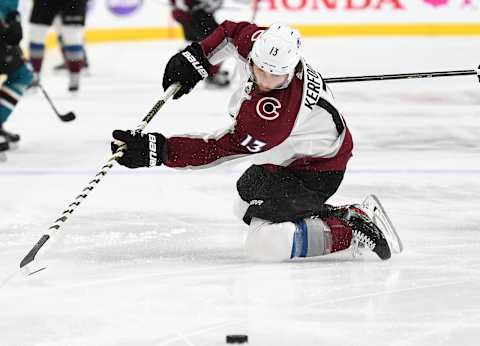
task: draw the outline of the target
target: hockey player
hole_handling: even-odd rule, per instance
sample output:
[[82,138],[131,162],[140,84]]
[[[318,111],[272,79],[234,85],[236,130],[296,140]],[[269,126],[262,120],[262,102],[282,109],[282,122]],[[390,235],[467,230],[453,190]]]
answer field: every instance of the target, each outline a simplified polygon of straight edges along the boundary
[[[182,27],[185,40],[190,42],[201,41],[219,26],[214,16],[215,12],[222,6],[223,0],[171,0],[172,8],[172,16]],[[227,71],[220,71],[220,64],[212,67],[209,76],[205,79],[206,85],[217,87],[226,87],[230,85]]]
[[32,80],[32,73],[24,60],[19,44],[22,38],[22,28],[19,14],[17,10],[18,4],[18,0],[2,0],[0,3],[0,75],[6,75],[6,79],[0,87],[0,161],[6,159],[5,151],[16,145],[21,136],[5,131],[4,124],[9,117]]
[[165,69],[163,87],[167,88],[173,83],[180,83],[182,87],[173,98],[178,98],[191,91],[200,80],[206,77],[210,67],[234,52],[245,65],[245,81],[230,100],[229,113],[235,120],[231,127],[211,136],[175,136],[168,138],[159,133],[140,134],[118,130],[113,131],[112,151],[116,151],[121,143],[126,143],[126,148],[118,163],[130,168],[165,165],[174,168],[193,167],[204,168],[249,155],[257,158],[257,163],[246,170],[236,183],[243,208],[240,214],[249,227],[246,243],[247,254],[256,259],[279,261],[297,257],[308,257],[324,255],[360,245],[368,247],[383,260],[390,259],[391,251],[384,224],[372,222],[381,207],[374,203],[336,207],[324,203],[338,190],[353,150],[352,137],[343,117],[336,107],[331,93],[319,74],[300,54],[300,38],[297,31],[282,25],[273,25],[267,30],[245,22],[237,23],[226,21],[200,43],[193,43],[183,51],[172,56]]
[[62,24],[61,35],[64,43],[64,47],[69,73],[69,80],[68,91],[75,92],[79,90],[79,83],[80,73],[84,63],[83,32],[85,24],[86,8],[87,0],[52,0],[48,1],[40,0],[34,0],[30,21],[30,57],[34,70],[34,85],[39,83],[42,64],[44,56],[46,38],[49,28],[52,24],[56,16],[60,15],[62,19]]

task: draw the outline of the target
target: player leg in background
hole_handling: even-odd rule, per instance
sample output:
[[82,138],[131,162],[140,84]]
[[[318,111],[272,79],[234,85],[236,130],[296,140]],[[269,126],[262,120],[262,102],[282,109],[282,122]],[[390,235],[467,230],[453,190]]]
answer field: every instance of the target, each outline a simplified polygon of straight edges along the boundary
[[16,145],[20,138],[19,136],[6,130],[4,124],[11,114],[21,97],[32,80],[32,72],[27,66],[24,59],[22,50],[19,45],[23,37],[19,14],[15,11],[10,11],[5,17],[1,19],[0,26],[2,36],[0,40],[0,75],[7,77],[2,84],[0,80],[0,160],[6,159],[5,151]]
[[[185,40],[190,42],[197,41],[201,41],[217,28],[219,25],[216,21],[213,14],[221,5],[223,1],[213,0],[203,0],[195,1],[187,5],[185,0],[176,0],[171,2],[173,6],[172,13],[173,18],[182,26]],[[230,85],[230,82],[228,72],[220,70],[221,65],[215,65],[209,72],[209,76],[204,80],[208,86],[219,87],[226,87]]]
[[[58,16],[54,22],[54,24],[56,29],[59,46],[63,60],[60,64],[54,66],[54,71],[59,71],[68,70],[67,59],[64,40],[61,34],[61,20]],[[87,54],[85,47],[85,42],[83,42],[83,56],[84,60],[83,69],[88,69],[89,65]]]
[[59,11],[59,1],[52,1],[34,0],[30,18],[30,41],[29,45],[30,55],[30,61],[32,65],[34,73],[32,86],[37,86],[40,81],[40,75],[45,52],[45,43],[48,31],[56,15]]
[[64,44],[65,56],[69,73],[69,83],[68,90],[72,92],[79,91],[80,75],[84,62],[84,31],[86,11],[86,0],[69,0],[62,10],[62,26],[60,31]]
[[[61,34],[58,34],[58,40],[63,60],[64,61],[54,67],[54,71],[59,71],[68,70],[67,61],[65,50],[65,47],[63,38]],[[83,55],[84,61],[82,70],[88,70],[89,66],[89,62],[84,42],[83,49]]]
[[[33,76],[32,72],[26,63],[22,62],[20,66],[8,72],[6,81],[0,86],[0,151],[2,147],[5,150],[14,148],[20,139],[19,135],[10,132],[6,130],[4,124],[10,116],[25,91],[32,81]],[[6,142],[8,144],[1,144]]]
[[310,257],[326,255],[349,248],[353,244],[360,243],[368,247],[382,259],[390,259],[390,249],[382,232],[371,220],[359,205],[336,207],[325,204],[326,200],[334,194],[342,181],[344,172],[340,171],[326,172],[315,172],[295,171],[282,167],[265,165],[250,167],[237,182],[237,188],[240,196],[247,206],[243,219],[249,226],[245,245],[248,255],[256,260],[282,261],[297,257]]
[[61,32],[62,22],[61,17],[57,15],[54,20],[53,25],[57,34],[57,40],[61,54],[62,58],[62,62],[54,67],[54,71],[59,71],[68,69],[66,61],[66,57],[65,53],[64,42],[63,38],[60,32]]

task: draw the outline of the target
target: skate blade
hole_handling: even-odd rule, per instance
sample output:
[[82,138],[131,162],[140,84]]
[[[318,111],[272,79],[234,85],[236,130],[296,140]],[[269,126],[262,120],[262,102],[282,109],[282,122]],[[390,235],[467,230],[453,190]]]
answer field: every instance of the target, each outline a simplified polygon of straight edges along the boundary
[[379,200],[378,197],[372,194],[370,195],[363,201],[362,206],[364,206],[375,224],[383,231],[386,239],[392,251],[397,254],[401,253],[404,249],[403,244],[393,224],[385,210]]
[[0,152],[0,162],[4,162],[7,161],[7,154],[6,156],[5,152]]

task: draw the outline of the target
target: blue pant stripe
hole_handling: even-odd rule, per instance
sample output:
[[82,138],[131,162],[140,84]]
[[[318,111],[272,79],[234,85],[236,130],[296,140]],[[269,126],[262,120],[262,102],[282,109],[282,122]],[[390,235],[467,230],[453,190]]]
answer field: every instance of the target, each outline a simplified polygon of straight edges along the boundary
[[30,43],[29,45],[31,50],[41,50],[43,51],[45,47],[45,45],[43,44],[31,42]]
[[83,52],[83,46],[81,45],[65,45],[64,48],[65,51],[68,52],[74,53],[79,52]]
[[294,234],[293,242],[292,247],[291,258],[298,257],[306,257],[308,252],[308,236],[307,225],[305,221],[302,219],[295,222],[296,226],[296,230]]

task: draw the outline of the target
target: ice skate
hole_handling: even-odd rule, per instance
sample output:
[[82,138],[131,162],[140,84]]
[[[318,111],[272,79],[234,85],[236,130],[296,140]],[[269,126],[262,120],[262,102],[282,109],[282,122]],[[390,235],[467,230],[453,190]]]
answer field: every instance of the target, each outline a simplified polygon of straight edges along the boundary
[[224,88],[229,86],[230,84],[229,75],[228,71],[219,71],[219,72],[213,75],[208,76],[205,80],[206,86],[209,88]]
[[354,258],[359,252],[359,248],[365,246],[378,255],[383,260],[388,260],[391,256],[391,250],[383,230],[378,227],[372,220],[362,205],[355,204],[348,207],[345,219],[352,230],[352,247]]
[[362,208],[377,226],[377,227],[381,229],[388,243],[391,250],[395,253],[401,253],[403,250],[403,245],[399,236],[394,226],[380,202],[377,196],[372,194],[366,197],[362,204],[361,203]]
[[3,127],[3,124],[0,124],[0,146],[1,144],[2,138],[6,143],[8,147],[4,150],[12,149],[16,149],[18,147],[18,143],[20,140],[20,136],[17,134],[15,134],[5,130]]

